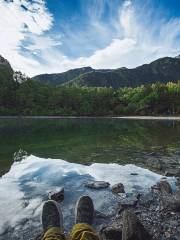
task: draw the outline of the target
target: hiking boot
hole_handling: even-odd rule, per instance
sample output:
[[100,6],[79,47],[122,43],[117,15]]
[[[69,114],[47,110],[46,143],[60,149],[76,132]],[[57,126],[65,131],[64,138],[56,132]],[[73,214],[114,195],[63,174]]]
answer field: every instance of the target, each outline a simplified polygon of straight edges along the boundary
[[52,200],[51,200],[44,202],[42,213],[42,224],[44,232],[45,232],[51,227],[58,227],[62,229],[63,229],[63,217],[61,209],[59,204],[56,202]]
[[90,225],[91,225],[93,221],[94,211],[94,207],[92,199],[88,196],[83,196],[77,201],[75,209],[75,223],[86,223]]

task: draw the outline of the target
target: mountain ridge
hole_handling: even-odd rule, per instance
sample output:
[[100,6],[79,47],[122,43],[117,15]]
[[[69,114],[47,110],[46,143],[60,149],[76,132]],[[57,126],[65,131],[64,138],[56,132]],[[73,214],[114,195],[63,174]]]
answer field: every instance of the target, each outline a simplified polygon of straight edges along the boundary
[[43,74],[33,77],[34,80],[42,82],[53,85],[79,86],[96,87],[110,87],[114,88],[125,87],[136,87],[140,85],[152,84],[157,82],[166,83],[170,81],[177,82],[180,78],[180,57],[171,58],[173,57],[165,57],[156,60],[148,64],[144,64],[135,68],[131,68],[131,69],[124,67],[119,68],[115,69],[94,69],[90,67],[79,68],[70,70],[62,73],[50,74]]

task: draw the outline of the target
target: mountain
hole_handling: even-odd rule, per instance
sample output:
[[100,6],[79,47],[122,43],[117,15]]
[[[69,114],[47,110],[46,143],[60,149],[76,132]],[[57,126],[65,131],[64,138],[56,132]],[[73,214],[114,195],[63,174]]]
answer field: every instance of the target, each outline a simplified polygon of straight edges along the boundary
[[38,75],[32,78],[35,80],[36,80],[49,84],[56,85],[60,85],[70,81],[78,77],[82,74],[83,74],[94,71],[91,67],[82,67],[84,68],[79,68],[71,70],[68,71],[63,73],[45,74]]
[[124,68],[101,70],[96,70],[89,67],[82,68],[70,70],[66,72],[62,73],[52,74],[42,74],[34,77],[33,79],[50,84],[55,85],[61,85],[76,86],[103,87],[111,87],[115,88],[124,87],[135,87],[141,85],[151,84],[157,82],[166,83],[170,81],[177,82],[180,78],[180,58],[178,57],[173,58],[169,57],[165,57],[152,62],[149,64],[145,64],[141,66],[132,69]]
[[0,57],[0,82],[8,80],[13,80],[13,70],[10,64],[6,59],[1,56]]

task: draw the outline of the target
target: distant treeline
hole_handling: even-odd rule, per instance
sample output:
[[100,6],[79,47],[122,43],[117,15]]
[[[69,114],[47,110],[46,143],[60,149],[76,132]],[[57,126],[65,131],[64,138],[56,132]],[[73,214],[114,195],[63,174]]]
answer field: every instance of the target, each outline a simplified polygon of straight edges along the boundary
[[133,88],[122,88],[115,90],[111,88],[103,88],[99,87],[95,88],[87,87],[76,87],[54,86],[47,85],[42,83],[30,80],[28,80],[20,84],[14,81],[0,81],[0,115],[39,115],[80,116],[106,116],[129,115],[180,115],[180,82],[163,84],[158,83],[150,85]]

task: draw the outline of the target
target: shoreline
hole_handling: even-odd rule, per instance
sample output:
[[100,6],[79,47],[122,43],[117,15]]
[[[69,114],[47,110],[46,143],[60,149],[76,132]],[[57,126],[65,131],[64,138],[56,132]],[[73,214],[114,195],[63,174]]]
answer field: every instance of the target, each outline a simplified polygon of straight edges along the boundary
[[0,119],[124,119],[141,120],[167,120],[180,121],[180,116],[0,116]]

